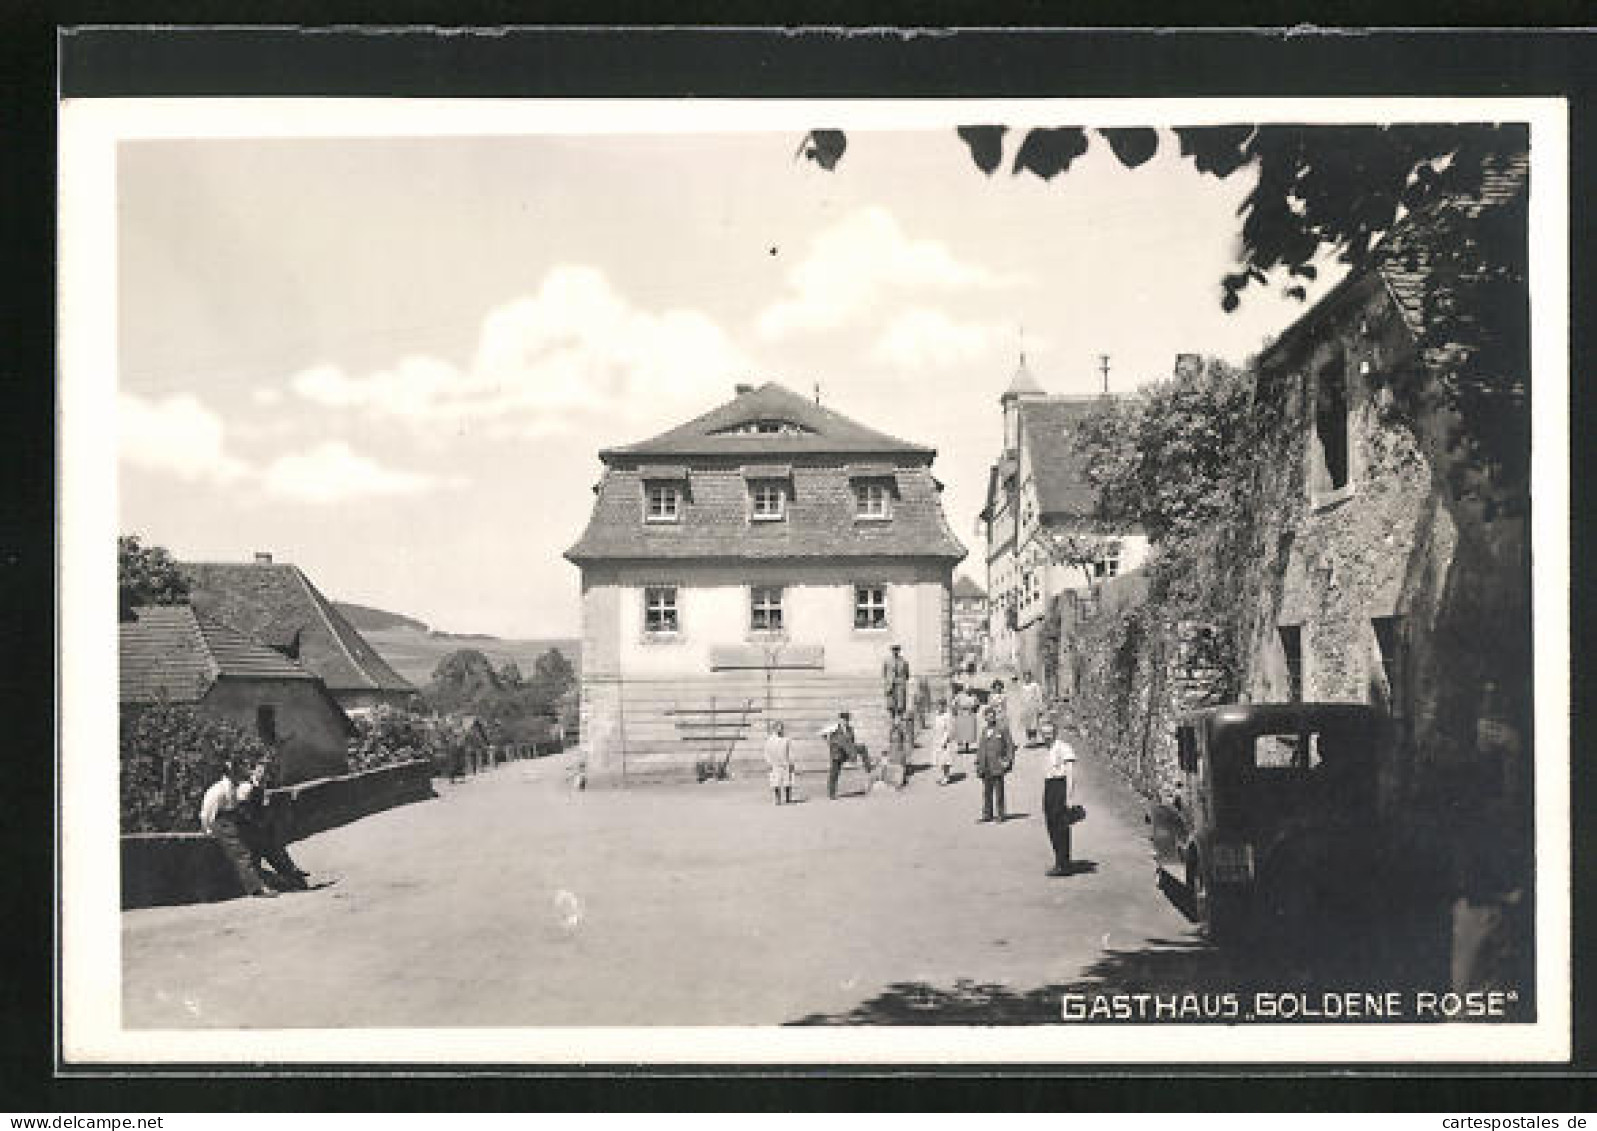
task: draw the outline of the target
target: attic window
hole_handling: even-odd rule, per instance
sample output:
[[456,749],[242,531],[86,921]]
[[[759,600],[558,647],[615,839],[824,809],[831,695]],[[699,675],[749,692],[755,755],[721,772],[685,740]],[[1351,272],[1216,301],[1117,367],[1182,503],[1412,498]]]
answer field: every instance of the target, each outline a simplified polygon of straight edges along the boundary
[[811,434],[814,430],[790,420],[771,418],[743,422],[717,431],[713,435],[798,435]]
[[891,494],[890,481],[879,479],[867,479],[855,482],[854,489],[856,504],[856,517],[861,520],[884,521],[891,519]]
[[750,483],[751,517],[754,521],[781,521],[785,516],[785,506],[787,490],[785,482],[775,479],[754,480]]
[[681,491],[680,484],[673,482],[649,482],[645,484],[646,498],[645,521],[653,523],[677,522],[680,518],[681,508]]

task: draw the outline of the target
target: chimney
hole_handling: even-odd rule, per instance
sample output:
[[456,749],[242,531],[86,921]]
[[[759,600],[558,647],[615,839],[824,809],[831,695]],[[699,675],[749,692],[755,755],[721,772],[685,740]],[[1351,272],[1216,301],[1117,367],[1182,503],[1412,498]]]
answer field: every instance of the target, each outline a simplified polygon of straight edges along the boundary
[[745,383],[737,383],[735,386],[735,393],[739,396],[751,393],[755,387],[753,384]]
[[254,560],[255,564],[272,564],[273,560],[273,556],[271,552],[263,551],[256,551],[254,554]]
[[1202,373],[1202,360],[1200,355],[1195,353],[1177,353],[1173,369],[1173,375],[1178,379],[1186,377],[1195,377]]

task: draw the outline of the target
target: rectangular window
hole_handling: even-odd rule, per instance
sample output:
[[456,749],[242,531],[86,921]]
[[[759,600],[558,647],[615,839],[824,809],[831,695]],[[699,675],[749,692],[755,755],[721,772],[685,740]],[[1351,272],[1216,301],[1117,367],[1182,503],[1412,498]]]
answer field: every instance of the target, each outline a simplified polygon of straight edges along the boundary
[[1283,650],[1288,679],[1289,702],[1301,702],[1303,698],[1303,684],[1301,630],[1300,626],[1278,626],[1278,632]]
[[258,705],[256,715],[256,725],[257,735],[261,742],[269,746],[276,746],[278,739],[275,705]]
[[867,481],[856,483],[854,487],[856,499],[856,517],[863,519],[884,520],[890,518],[890,492],[887,483]]
[[751,517],[756,521],[778,521],[784,518],[786,489],[783,483],[773,480],[755,481],[751,486]]
[[647,483],[646,488],[646,522],[676,522],[680,519],[681,488],[675,483]]
[[783,608],[783,589],[778,586],[753,586],[751,590],[751,612],[750,627],[753,632],[780,632],[784,629]]
[[680,632],[680,624],[677,599],[677,586],[648,586],[644,592],[644,629],[647,634],[674,634]]
[[857,584],[855,588],[854,615],[854,628],[859,629],[882,629],[887,627],[886,586],[879,584]]
[[1315,431],[1319,446],[1324,474],[1319,486],[1322,491],[1335,491],[1347,485],[1349,477],[1348,395],[1344,360],[1339,356],[1319,371],[1316,384]]

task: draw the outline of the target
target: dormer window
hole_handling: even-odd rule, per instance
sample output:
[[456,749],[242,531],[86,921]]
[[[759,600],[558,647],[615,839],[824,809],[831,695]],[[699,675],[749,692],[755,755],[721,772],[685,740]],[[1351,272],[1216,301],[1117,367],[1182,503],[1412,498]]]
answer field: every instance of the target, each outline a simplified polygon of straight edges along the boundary
[[891,491],[887,482],[880,480],[862,480],[853,484],[856,503],[856,518],[869,521],[885,521],[891,518]]
[[814,430],[791,420],[776,418],[767,418],[743,422],[715,431],[712,435],[799,435],[812,434]]
[[751,517],[752,521],[780,521],[785,518],[786,490],[785,482],[778,480],[755,480],[750,483]]
[[645,484],[645,521],[652,523],[674,523],[680,521],[682,497],[681,485],[674,482],[650,482]]

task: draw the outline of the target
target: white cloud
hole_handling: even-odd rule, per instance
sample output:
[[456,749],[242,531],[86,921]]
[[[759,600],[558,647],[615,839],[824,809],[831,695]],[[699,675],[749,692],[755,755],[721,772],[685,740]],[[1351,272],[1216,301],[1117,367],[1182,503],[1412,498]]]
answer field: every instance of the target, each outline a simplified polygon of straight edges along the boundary
[[967,364],[990,352],[999,341],[1002,332],[987,324],[956,321],[939,310],[928,308],[912,308],[895,315],[871,349],[871,359],[890,366],[924,370]]
[[290,386],[302,397],[330,407],[361,409],[424,426],[484,421],[494,435],[540,436],[569,430],[574,414],[595,419],[634,418],[643,404],[655,408],[700,403],[708,391],[721,391],[752,370],[751,362],[711,318],[692,310],[647,311],[635,307],[596,269],[576,264],[552,267],[535,295],[517,298],[486,315],[473,358],[466,368],[433,357],[409,357],[387,370],[355,377],[334,366],[319,366],[297,374]]
[[248,472],[248,464],[227,452],[224,421],[191,394],[177,394],[156,402],[125,391],[118,394],[118,434],[120,455],[128,464],[170,473],[188,481],[232,482]]
[[369,457],[358,454],[342,441],[328,441],[306,452],[280,456],[265,468],[263,479],[267,494],[289,501],[316,504],[330,504],[375,497],[406,495],[424,492],[440,485],[434,477],[385,467]]
[[896,291],[953,291],[1006,285],[1009,281],[983,267],[959,261],[945,245],[931,239],[911,239],[888,210],[873,206],[855,212],[815,237],[805,258],[787,273],[792,292],[761,312],[756,325],[763,337],[776,338],[802,331],[834,329],[868,314],[885,297]]

